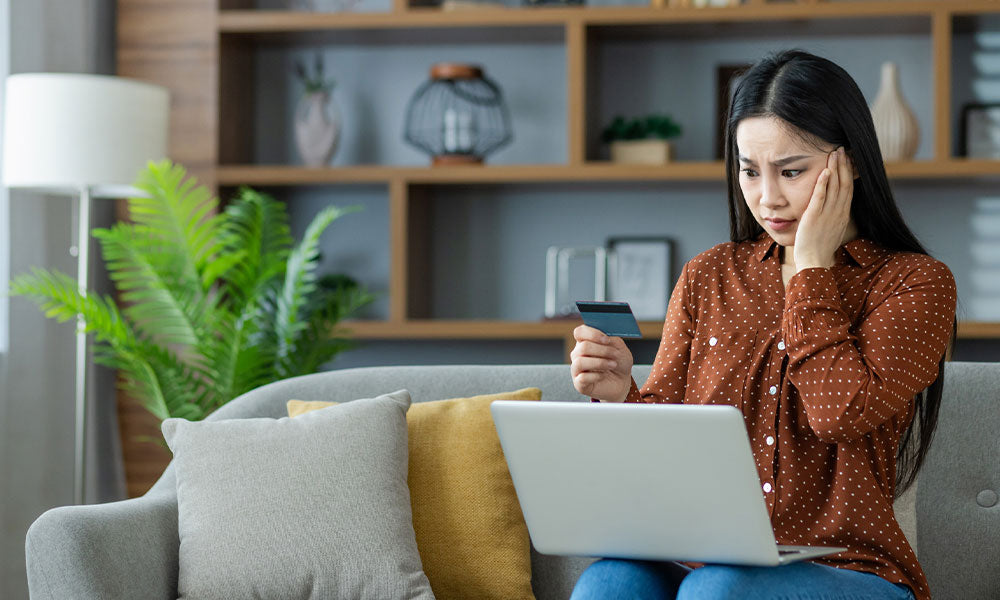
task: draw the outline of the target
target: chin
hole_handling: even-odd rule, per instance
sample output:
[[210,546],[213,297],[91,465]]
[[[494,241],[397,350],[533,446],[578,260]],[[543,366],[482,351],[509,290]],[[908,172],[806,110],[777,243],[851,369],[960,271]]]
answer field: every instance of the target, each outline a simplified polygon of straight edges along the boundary
[[766,227],[765,226],[765,231],[769,236],[769,237],[780,245],[785,247],[794,246],[795,236],[795,231],[785,232],[775,232]]

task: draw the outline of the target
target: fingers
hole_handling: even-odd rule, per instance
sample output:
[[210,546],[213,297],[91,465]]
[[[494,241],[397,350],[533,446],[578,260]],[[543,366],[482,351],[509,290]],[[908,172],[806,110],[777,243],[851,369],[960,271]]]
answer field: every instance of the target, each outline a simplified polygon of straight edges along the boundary
[[839,197],[841,177],[840,171],[840,167],[843,161],[840,158],[839,151],[834,151],[828,159],[828,163],[827,167],[830,172],[825,198],[829,201],[836,201]]
[[571,359],[575,359],[579,357],[590,357],[616,359],[620,351],[616,346],[605,344],[599,344],[594,342],[586,341],[580,342],[579,340],[571,353]]
[[574,329],[574,337],[577,342],[589,341],[599,344],[611,344],[613,339],[606,335],[598,329],[585,325],[580,325]]
[[822,210],[826,200],[831,171],[830,169],[826,168],[821,173],[814,187],[813,195],[810,199],[806,212],[811,213],[817,213]]
[[839,182],[845,189],[849,182],[853,182],[852,166],[849,159],[846,154],[846,151],[843,146],[838,149]]
[[615,360],[601,358],[587,357],[578,357],[573,360],[571,366],[571,375],[575,378],[582,373],[598,373],[612,371],[617,368],[618,364]]

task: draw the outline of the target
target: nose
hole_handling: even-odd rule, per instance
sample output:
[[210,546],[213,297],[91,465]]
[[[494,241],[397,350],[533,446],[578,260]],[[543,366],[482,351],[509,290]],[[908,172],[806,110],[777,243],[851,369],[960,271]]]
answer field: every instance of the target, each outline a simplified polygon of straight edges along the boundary
[[781,206],[784,202],[783,196],[780,187],[776,179],[765,174],[762,178],[762,184],[760,204],[769,207],[776,207]]

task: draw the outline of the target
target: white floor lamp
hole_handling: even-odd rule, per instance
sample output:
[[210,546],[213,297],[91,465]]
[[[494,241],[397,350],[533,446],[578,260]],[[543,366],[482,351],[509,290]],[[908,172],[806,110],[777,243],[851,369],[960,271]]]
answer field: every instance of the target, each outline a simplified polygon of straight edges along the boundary
[[[161,160],[167,156],[169,97],[166,88],[132,80],[108,76],[77,74],[36,73],[13,75],[7,78],[5,91],[3,173],[4,186],[16,189],[29,189],[40,193],[75,196],[79,201],[77,251],[79,292],[86,295],[88,286],[90,203],[92,198],[123,198],[138,194],[131,185],[149,160]],[[77,505],[85,503],[87,337],[82,333],[84,322],[81,314],[78,319],[75,398],[76,402],[74,494]]]

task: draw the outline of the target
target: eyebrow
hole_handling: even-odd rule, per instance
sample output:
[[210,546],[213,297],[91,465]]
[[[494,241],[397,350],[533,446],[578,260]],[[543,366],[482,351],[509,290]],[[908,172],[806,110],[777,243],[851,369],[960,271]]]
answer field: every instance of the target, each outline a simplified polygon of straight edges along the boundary
[[[771,163],[773,166],[780,167],[805,158],[810,158],[810,155],[796,155],[777,160]],[[748,164],[756,166],[756,163],[743,155],[739,155],[739,160]]]

